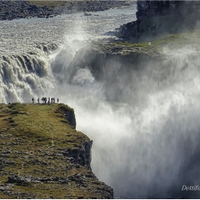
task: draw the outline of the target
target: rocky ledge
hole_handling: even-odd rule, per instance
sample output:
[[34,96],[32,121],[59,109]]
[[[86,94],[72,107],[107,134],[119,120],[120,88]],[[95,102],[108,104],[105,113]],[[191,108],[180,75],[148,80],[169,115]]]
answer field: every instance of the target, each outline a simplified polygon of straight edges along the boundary
[[161,0],[155,1],[151,1],[137,0],[137,10],[136,14],[137,20],[128,23],[121,26],[118,30],[117,36],[124,39],[133,41],[133,42],[153,40],[158,37],[165,35],[183,32],[189,30],[199,29],[199,23],[200,15],[198,11],[200,6],[200,1],[165,1]]
[[49,0],[45,1],[35,1],[33,0],[25,1],[3,0],[5,1],[0,1],[0,20],[10,20],[20,18],[28,18],[33,17],[46,18],[51,17],[62,14],[68,14],[78,12],[100,11],[116,7],[124,6],[128,3],[124,1],[71,1],[53,1]]
[[76,131],[76,123],[74,111],[66,105],[62,104],[53,104],[49,105],[37,104],[24,104],[15,103],[7,105],[0,104],[0,198],[40,198],[55,198],[59,199],[70,198],[113,198],[113,189],[104,183],[99,181],[92,171],[90,166],[91,158],[91,150],[92,142],[87,136],[80,132]]

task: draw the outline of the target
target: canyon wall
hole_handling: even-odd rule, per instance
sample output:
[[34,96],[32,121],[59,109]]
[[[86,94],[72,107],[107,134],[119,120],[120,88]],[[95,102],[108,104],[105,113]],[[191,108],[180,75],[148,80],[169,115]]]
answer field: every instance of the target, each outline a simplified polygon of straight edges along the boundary
[[200,2],[196,1],[137,1],[137,10],[136,14],[137,20],[123,25],[119,28],[118,37],[135,41],[148,41],[163,35],[177,33],[189,30],[198,29],[200,15],[199,12]]

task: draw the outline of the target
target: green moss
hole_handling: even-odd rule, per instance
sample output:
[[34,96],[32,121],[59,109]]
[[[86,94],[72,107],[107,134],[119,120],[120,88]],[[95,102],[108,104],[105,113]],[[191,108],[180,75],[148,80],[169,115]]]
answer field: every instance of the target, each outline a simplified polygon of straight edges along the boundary
[[[7,107],[10,109],[10,115],[8,115],[13,117],[8,118],[8,122],[16,125],[14,133],[10,126],[10,133],[16,136],[20,137],[22,136],[28,138],[36,139],[44,144],[50,144],[52,140],[56,140],[57,144],[58,145],[64,141],[74,141],[68,144],[70,147],[75,146],[76,142],[79,144],[84,141],[89,139],[83,134],[78,132],[69,125],[67,121],[64,117],[64,112],[67,110],[72,110],[68,106],[60,104],[46,105],[42,105],[34,104],[36,105],[29,104],[25,105],[21,104],[12,104]],[[62,120],[59,119],[62,118]],[[65,124],[62,123],[65,122]]]
[[127,55],[131,53],[141,54],[145,54],[151,57],[160,56],[163,52],[163,48],[169,48],[171,52],[172,51],[176,51],[177,49],[184,48],[191,48],[189,47],[195,48],[196,51],[200,51],[200,31],[196,30],[197,31],[189,31],[181,33],[175,34],[171,34],[163,36],[155,40],[147,42],[142,42],[136,43],[129,41],[119,41],[110,43],[102,44],[98,44],[100,51],[102,51],[106,53],[113,53],[118,54]]
[[152,42],[152,46],[153,45],[156,47],[167,47],[165,46],[172,48],[172,49],[176,49],[190,45],[198,49],[199,51],[200,39],[200,31],[190,31],[186,32],[177,34],[170,34],[162,37]]
[[[15,104],[4,105],[0,105],[0,130],[1,134],[0,145],[0,155],[5,155],[1,159],[0,184],[2,185],[6,184],[10,175],[14,174],[20,176],[30,176],[37,178],[51,178],[55,177],[66,178],[69,176],[80,173],[84,175],[91,172],[87,167],[83,166],[76,167],[76,164],[69,159],[65,158],[61,152],[64,149],[76,149],[82,146],[84,142],[90,139],[82,133],[77,131],[65,121],[65,123],[61,122],[61,120],[65,120],[64,113],[68,110],[74,110],[63,104],[40,105],[38,104],[25,104],[13,103]],[[17,198],[17,193],[24,194],[24,198],[51,198],[51,196],[55,198],[77,198],[81,197],[88,198],[92,198],[91,194],[96,197],[101,197],[101,193],[95,193],[95,187],[88,182],[87,184],[91,185],[91,188],[81,188],[79,184],[73,181],[69,184],[61,184],[57,182],[35,182],[20,184],[22,183],[12,183],[12,191],[9,196],[9,198]],[[4,193],[0,192],[0,198],[8,197]],[[15,127],[11,125],[15,123]]]

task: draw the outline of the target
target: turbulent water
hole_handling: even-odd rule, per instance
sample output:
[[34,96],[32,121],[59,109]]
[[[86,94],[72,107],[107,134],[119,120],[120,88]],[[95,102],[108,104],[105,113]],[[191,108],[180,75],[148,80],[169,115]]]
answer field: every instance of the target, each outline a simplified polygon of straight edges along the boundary
[[[108,70],[102,81],[98,82],[86,66],[77,70],[73,77],[69,77],[68,68],[78,51],[92,40],[98,40],[105,37],[112,37],[112,31],[124,23],[134,20],[136,8],[134,4],[129,7],[100,12],[91,13],[91,16],[85,16],[81,13],[70,15],[64,15],[48,19],[27,19],[8,21],[1,21],[0,40],[0,102],[4,103],[13,102],[31,102],[32,97],[37,98],[42,96],[59,98],[61,102],[66,103],[75,109],[77,124],[77,129],[82,131],[90,137],[94,142],[92,150],[92,169],[98,178],[114,188],[115,198],[163,198],[200,197],[199,191],[181,191],[182,185],[191,186],[198,185],[200,180],[199,162],[200,125],[199,121],[200,117],[200,58],[194,49],[181,49],[174,52],[164,50],[166,60],[159,64],[148,64],[141,69],[129,71],[123,70],[123,74],[119,73],[123,63],[119,63],[114,60],[108,63]],[[68,78],[72,80],[69,85]]]

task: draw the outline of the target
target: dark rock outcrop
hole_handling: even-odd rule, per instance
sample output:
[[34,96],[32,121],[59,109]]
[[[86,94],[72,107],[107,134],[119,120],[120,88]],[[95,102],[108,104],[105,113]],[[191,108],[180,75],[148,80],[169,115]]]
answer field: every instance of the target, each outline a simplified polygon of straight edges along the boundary
[[76,127],[76,121],[74,112],[70,110],[66,111],[66,112],[65,116],[70,125],[74,127],[75,129]]
[[137,10],[136,14],[137,20],[123,25],[119,28],[119,32],[117,33],[118,37],[135,41],[148,41],[162,35],[181,32],[186,30],[190,30],[196,28],[200,19],[200,15],[198,11],[200,4],[198,1],[164,1],[160,0],[158,1],[137,1]]
[[90,168],[91,158],[91,150],[93,141],[91,140],[89,141],[85,141],[83,145],[79,148],[73,149],[65,149],[61,152],[65,157],[72,158],[73,162],[79,165],[85,166],[90,169],[91,167]]
[[52,14],[54,14],[52,9],[46,7],[44,8],[38,7],[29,3],[30,2],[24,1],[1,1],[0,4],[0,19],[3,20],[10,20],[19,18],[34,17],[48,17]]
[[75,129],[76,129],[76,120],[74,110],[66,107],[65,105],[61,106],[59,108],[56,112],[62,113],[64,116],[64,117],[71,126]]
[[53,6],[48,6],[52,4],[52,1],[40,1],[40,4],[44,6],[38,6],[33,0],[31,3],[28,1],[23,1],[3,0],[5,1],[0,1],[0,20],[10,20],[20,18],[28,18],[32,17],[47,18],[62,14],[68,14],[78,12],[79,12],[102,11],[111,8],[127,5],[127,3],[123,1],[70,1],[72,2],[67,1],[59,2],[56,4],[54,1]]

